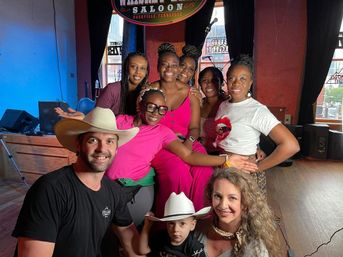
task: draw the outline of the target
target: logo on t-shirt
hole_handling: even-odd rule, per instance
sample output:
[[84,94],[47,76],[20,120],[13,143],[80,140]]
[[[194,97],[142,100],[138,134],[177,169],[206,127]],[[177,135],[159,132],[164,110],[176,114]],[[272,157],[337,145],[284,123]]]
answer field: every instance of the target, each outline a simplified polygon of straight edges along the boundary
[[111,212],[111,210],[106,206],[104,210],[102,210],[102,216],[106,218],[108,218],[110,216]]
[[205,251],[202,249],[197,249],[199,250],[194,250],[193,255],[192,253],[192,257],[195,256],[193,257],[200,256],[202,253],[203,252]]

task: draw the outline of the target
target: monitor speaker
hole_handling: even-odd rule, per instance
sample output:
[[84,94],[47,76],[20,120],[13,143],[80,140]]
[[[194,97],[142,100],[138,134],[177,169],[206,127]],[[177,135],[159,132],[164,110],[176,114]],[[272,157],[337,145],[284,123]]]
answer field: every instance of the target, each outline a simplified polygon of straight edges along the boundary
[[31,115],[25,111],[23,110],[7,109],[1,119],[0,123],[0,127],[1,127],[11,132],[22,133],[32,133],[38,124],[39,122],[37,118]]
[[314,158],[319,159],[327,159],[328,145],[329,126],[325,124],[306,124],[303,129],[302,148],[302,154],[305,156]]
[[276,146],[276,145],[269,136],[265,136],[265,135],[261,133],[260,138],[259,145],[260,149],[264,151],[267,156],[269,155],[275,150]]
[[[301,125],[285,125],[294,136],[297,140],[300,146],[302,145],[303,135],[303,126]],[[290,158],[293,159],[298,159],[302,158],[301,150],[294,155]]]
[[[275,144],[269,136],[266,136],[262,134],[260,136],[260,140],[259,145],[261,149],[265,152],[267,156],[271,154],[275,149],[277,145]],[[285,125],[293,135],[294,135],[298,142],[301,147],[302,142],[303,130],[303,126],[301,125]],[[301,152],[300,151],[296,153],[296,154],[289,158],[290,159],[295,160],[293,159],[298,159],[302,158]]]
[[343,132],[341,131],[329,130],[328,149],[328,159],[337,160],[343,160]]
[[54,134],[54,125],[61,119],[55,111],[55,107],[59,107],[65,111],[67,111],[69,105],[64,102],[54,101],[39,101],[38,104],[39,111],[39,115],[40,131],[44,134]]

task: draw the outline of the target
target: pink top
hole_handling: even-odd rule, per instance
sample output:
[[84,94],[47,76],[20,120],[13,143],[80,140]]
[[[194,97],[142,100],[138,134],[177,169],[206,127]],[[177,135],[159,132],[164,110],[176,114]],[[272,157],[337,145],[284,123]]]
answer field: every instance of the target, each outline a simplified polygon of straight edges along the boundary
[[[168,128],[160,124],[152,126],[150,125],[143,125],[139,127],[139,132],[132,140],[118,148],[118,151],[111,165],[104,175],[108,176],[112,181],[120,178],[129,178],[133,180],[138,180],[147,175],[150,169],[152,160],[159,151],[173,141],[177,139],[176,135]],[[127,115],[119,115],[117,118],[117,125],[119,129],[126,129],[134,127],[133,121],[135,117]]]
[[163,124],[175,132],[173,133],[179,133],[186,137],[187,137],[190,123],[191,119],[191,105],[190,98],[188,95],[183,102],[177,109],[168,111],[166,115],[161,119],[160,124]]
[[110,108],[113,112],[115,115],[119,114],[121,101],[120,102],[121,95],[120,97],[121,91],[121,81],[116,81],[118,82],[110,83],[103,89],[102,90],[100,95],[96,102],[96,106],[99,107],[106,108]]

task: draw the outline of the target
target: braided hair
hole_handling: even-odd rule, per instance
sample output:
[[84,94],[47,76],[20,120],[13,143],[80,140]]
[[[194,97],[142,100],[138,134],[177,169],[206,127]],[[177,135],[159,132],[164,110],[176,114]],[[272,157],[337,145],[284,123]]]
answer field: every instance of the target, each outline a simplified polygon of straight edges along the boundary
[[176,52],[175,46],[169,43],[162,43],[158,48],[158,67],[160,64],[161,58],[165,55],[170,54],[174,55],[179,61],[179,58]]
[[193,45],[185,45],[182,49],[182,53],[184,54],[180,56],[180,63],[184,62],[185,58],[187,58],[188,57],[193,59],[195,63],[195,70],[197,70],[198,66],[198,60],[201,55],[201,51],[199,51],[199,49]]
[[161,89],[153,88],[146,88],[141,91],[138,99],[138,103],[144,103],[148,97],[148,96],[156,93],[161,95],[165,100],[166,98],[164,93]]
[[244,66],[248,68],[251,74],[252,79],[254,75],[254,66],[253,61],[251,57],[247,55],[240,55],[240,57],[236,60],[233,61],[227,72],[227,76],[231,70],[235,67],[239,65],[242,66]]

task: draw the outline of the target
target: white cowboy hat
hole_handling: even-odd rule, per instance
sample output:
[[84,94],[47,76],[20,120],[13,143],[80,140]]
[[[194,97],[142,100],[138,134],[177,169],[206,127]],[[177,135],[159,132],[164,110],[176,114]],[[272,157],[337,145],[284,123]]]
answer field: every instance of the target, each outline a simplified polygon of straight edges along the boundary
[[164,216],[163,218],[159,218],[152,216],[148,216],[148,219],[156,221],[170,221],[184,219],[190,217],[199,217],[208,214],[211,209],[211,207],[207,207],[203,208],[197,212],[195,212],[194,206],[191,200],[187,198],[185,194],[182,191],[180,194],[176,194],[174,191],[169,197],[165,205],[164,212]]
[[139,130],[137,127],[125,130],[118,130],[116,123],[116,118],[111,109],[96,107],[86,115],[83,120],[66,118],[61,120],[57,122],[54,128],[56,136],[61,145],[73,152],[77,152],[77,145],[76,141],[79,135],[84,133],[91,132],[95,132],[116,134],[118,137],[118,146],[125,144],[137,134]]

